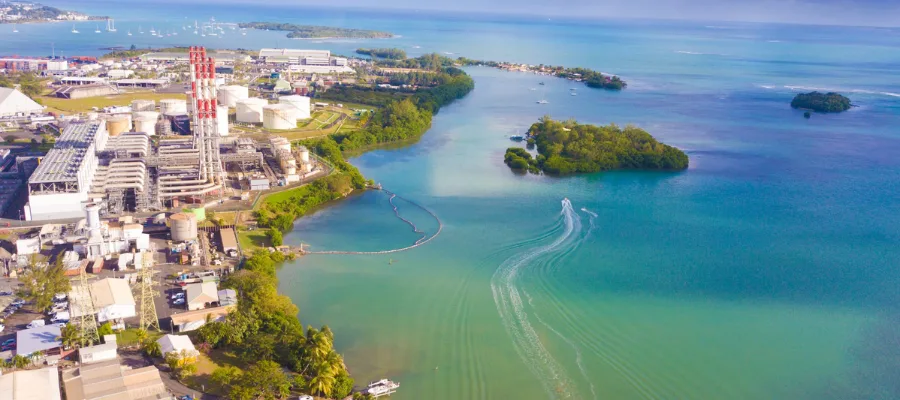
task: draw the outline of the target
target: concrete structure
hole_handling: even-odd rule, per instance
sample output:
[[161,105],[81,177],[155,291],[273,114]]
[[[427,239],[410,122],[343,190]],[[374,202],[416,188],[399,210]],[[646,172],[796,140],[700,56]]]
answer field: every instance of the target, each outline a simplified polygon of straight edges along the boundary
[[217,130],[220,136],[224,137],[229,135],[229,109],[227,106],[223,106],[219,105],[221,106],[217,106],[216,116]]
[[327,50],[313,50],[291,49],[282,49],[264,48],[259,51],[258,56],[260,60],[266,63],[300,64],[305,59],[331,59],[331,53]]
[[111,69],[107,71],[107,77],[111,79],[117,79],[128,78],[134,75],[134,71],[130,70],[116,69]]
[[133,112],[150,111],[155,111],[156,109],[155,101],[153,100],[137,99],[139,100],[133,100],[131,104],[132,110]]
[[65,128],[54,146],[43,159],[28,181],[28,190],[29,198],[24,210],[26,220],[41,220],[80,217],[82,213],[82,203],[88,200],[88,192],[98,166],[96,151],[105,148],[108,137],[104,123],[92,121],[90,122],[72,122]]
[[61,77],[57,80],[60,84],[67,85],[85,85],[100,84],[104,84],[108,83],[107,79],[103,78],[95,77]]
[[297,127],[296,121],[297,119],[295,106],[284,104],[274,104],[272,105],[267,105],[263,107],[263,127],[266,129],[274,129],[278,130],[293,129]]
[[23,370],[4,373],[0,378],[0,400],[61,400],[59,381],[59,375],[56,367],[49,367],[35,370]]
[[297,120],[306,119],[310,118],[310,98],[305,96],[295,95],[288,96],[283,96],[279,97],[279,104],[286,104],[295,108],[295,116]]
[[251,191],[264,191],[270,189],[270,181],[265,178],[250,178],[249,181]]
[[26,116],[30,115],[43,113],[44,107],[34,101],[27,96],[15,89],[0,87],[0,117]]
[[60,339],[61,330],[59,326],[52,324],[34,328],[21,330],[16,333],[16,355],[28,356],[37,352],[44,352],[45,355],[58,355],[62,345]]
[[159,370],[155,366],[151,366],[134,369],[120,365],[119,360],[115,359],[81,366],[63,371],[61,375],[67,400],[147,400],[172,399],[167,390],[161,378]]
[[131,115],[125,114],[113,114],[105,117],[106,123],[106,129],[109,136],[118,136],[124,132],[128,132],[132,130],[132,120]]
[[201,283],[188,284],[185,289],[187,309],[190,311],[199,310],[206,308],[207,304],[218,302],[218,291],[215,282],[205,282]]
[[110,95],[119,93],[118,89],[106,83],[96,83],[98,84],[80,85],[75,85],[65,86],[55,91],[55,96],[60,98],[75,99]]
[[150,79],[129,78],[125,79],[121,79],[109,82],[119,88],[127,87],[138,88],[160,88],[168,86],[170,82],[168,79]]
[[117,342],[116,335],[105,335],[103,338],[104,343],[92,346],[84,347],[78,349],[79,357],[79,362],[83,364],[88,364],[118,359],[117,358]]
[[226,253],[232,250],[237,251],[238,249],[238,245],[235,233],[233,229],[229,228],[224,228],[219,230],[220,239],[222,244],[222,251]]
[[237,102],[249,98],[249,91],[247,86],[232,85],[230,86],[223,86],[218,89],[218,104],[227,106],[228,107],[236,107]]
[[228,306],[235,305],[239,302],[235,290],[231,289],[224,289],[218,291],[219,302],[220,306]]
[[229,306],[216,307],[175,314],[171,316],[172,327],[177,332],[186,332],[195,330],[206,324],[208,320],[214,322],[224,322],[227,315],[234,307]]
[[156,341],[160,344],[160,348],[164,357],[170,353],[181,354],[183,350],[188,357],[196,357],[200,354],[196,349],[188,336],[180,335],[175,335],[167,334]]
[[111,321],[115,325],[121,324],[123,319],[136,316],[136,304],[128,283],[125,279],[105,278],[90,284],[90,294],[83,293],[82,288],[77,286],[73,287],[69,295],[69,308],[71,317],[76,318],[84,315],[86,301],[91,301],[94,309],[97,313],[97,319],[100,323]]
[[236,121],[246,123],[263,123],[263,107],[269,104],[267,100],[259,98],[249,98],[247,99],[236,101]]
[[[152,52],[140,56],[142,61],[163,62],[188,63],[190,60],[190,54],[186,52]],[[240,62],[247,62],[251,61],[250,56],[243,54],[232,52],[214,52],[209,52],[209,56],[213,57],[219,62],[225,62],[229,63]]]
[[181,242],[196,239],[198,233],[197,218],[195,214],[189,213],[175,213],[170,218],[171,239],[176,242]]

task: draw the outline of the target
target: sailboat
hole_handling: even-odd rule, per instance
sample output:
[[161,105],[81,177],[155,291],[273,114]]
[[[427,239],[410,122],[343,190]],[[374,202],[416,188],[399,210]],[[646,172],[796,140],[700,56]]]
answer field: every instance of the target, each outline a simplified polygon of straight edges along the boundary
[[97,24],[95,31],[95,33],[101,33],[101,30],[100,30],[98,25]]
[[71,31],[74,34],[78,34],[79,32],[75,27],[74,23],[73,26],[73,27]]
[[127,33],[128,36],[132,36],[132,34],[129,29]]
[[13,31],[11,32],[15,33],[18,33],[18,30],[16,24],[13,24]]
[[151,27],[150,34],[155,36],[157,32],[155,30],[153,27]]
[[141,34],[143,34],[144,33],[141,26],[139,25],[138,33]]
[[109,32],[115,32],[117,31],[116,27],[115,29],[114,20],[110,18],[108,18],[107,21],[107,26],[106,30]]

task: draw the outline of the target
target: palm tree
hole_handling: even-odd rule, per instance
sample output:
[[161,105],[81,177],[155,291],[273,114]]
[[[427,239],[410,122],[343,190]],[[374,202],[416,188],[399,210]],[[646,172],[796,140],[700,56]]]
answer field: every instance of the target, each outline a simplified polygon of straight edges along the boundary
[[332,349],[332,345],[325,332],[316,330],[313,328],[309,328],[307,332],[307,349],[313,362],[323,360]]
[[29,359],[21,355],[16,354],[12,359],[12,365],[13,365],[15,369],[21,369],[25,367],[30,363]]
[[56,338],[62,343],[63,347],[67,349],[72,348],[78,347],[81,341],[80,333],[77,327],[71,324],[66,324],[61,330],[60,337]]
[[330,394],[335,381],[335,377],[332,375],[324,374],[320,374],[315,376],[309,381],[308,385],[309,389],[312,393],[321,395],[327,398]]
[[146,343],[145,342],[149,337],[147,330],[143,329],[138,329],[136,332],[136,339],[138,343],[142,346]]

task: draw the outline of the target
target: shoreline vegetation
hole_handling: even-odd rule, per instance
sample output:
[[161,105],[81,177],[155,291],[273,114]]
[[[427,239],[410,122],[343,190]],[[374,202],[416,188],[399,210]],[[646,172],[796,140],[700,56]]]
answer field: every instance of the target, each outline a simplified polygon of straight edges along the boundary
[[406,52],[404,50],[396,48],[378,48],[372,49],[360,48],[355,51],[356,54],[371,56],[374,59],[384,59],[401,60],[407,58]]
[[[791,108],[798,109],[809,110],[821,113],[838,113],[846,111],[852,107],[850,99],[840,94],[834,92],[824,93],[814,91],[809,93],[803,93],[797,94],[791,102]],[[807,111],[806,118],[809,118]]]
[[8,3],[4,6],[10,8],[2,13],[6,16],[21,16],[16,19],[0,18],[0,24],[14,24],[41,23],[106,20],[108,16],[92,16],[79,12],[72,11],[44,5],[39,3]]
[[309,25],[302,25],[286,23],[260,22],[251,22],[247,23],[239,23],[240,28],[277,31],[287,31],[287,38],[308,39],[328,39],[337,38],[348,39],[371,38],[390,38],[394,37],[393,33],[381,31]]
[[540,65],[533,65],[504,62],[475,60],[462,57],[458,57],[457,62],[463,66],[484,66],[509,71],[529,72],[557,77],[584,83],[587,87],[618,91],[627,88],[627,83],[619,77],[615,75],[611,75],[585,68],[569,68],[561,66]]
[[574,120],[556,121],[546,115],[531,126],[527,135],[527,141],[529,148],[536,146],[538,154],[535,158],[525,149],[518,147],[508,148],[504,156],[504,162],[513,170],[538,174],[566,175],[576,173],[589,173],[612,170],[683,170],[689,166],[689,158],[683,151],[659,142],[646,131],[631,125],[621,128],[614,124],[599,126],[578,123]]

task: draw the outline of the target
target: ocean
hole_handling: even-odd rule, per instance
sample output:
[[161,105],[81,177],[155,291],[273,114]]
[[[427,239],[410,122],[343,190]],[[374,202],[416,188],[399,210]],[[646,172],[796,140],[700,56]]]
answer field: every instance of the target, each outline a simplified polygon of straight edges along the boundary
[[[93,34],[93,23],[85,22],[76,36],[68,24],[20,25],[18,35],[0,25],[0,53],[26,55],[57,53],[91,55],[108,46],[182,45],[318,48],[349,56],[358,47],[401,47],[412,55],[434,52],[471,58],[584,67],[621,75],[630,85],[622,93],[593,90],[562,79],[468,67],[477,84],[471,95],[439,111],[430,132],[410,146],[368,152],[351,160],[368,178],[434,212],[439,221],[404,200],[395,200],[400,213],[426,232],[442,231],[433,241],[409,251],[383,255],[310,255],[284,265],[279,274],[282,289],[299,307],[304,325],[329,325],[352,374],[360,383],[386,377],[400,382],[399,399],[900,399],[900,268],[900,202],[900,80],[900,33],[899,29],[737,23],[622,20],[570,20],[435,13],[236,5],[198,6],[67,2],[66,7],[114,16],[119,34]],[[513,174],[501,161],[511,134],[520,134],[543,115],[598,124],[634,124],[690,155],[691,167],[683,172],[610,172],[569,177]],[[386,193],[370,190],[298,220],[285,242],[318,250],[376,251],[410,246],[419,236],[395,216]],[[180,26],[213,16],[219,21],[276,21],[387,30],[400,37],[380,40],[288,40],[283,33],[250,31],[247,36],[195,37]],[[858,106],[843,114],[804,116],[788,106],[796,92],[839,90]],[[167,38],[124,36],[139,25],[180,33]]]

